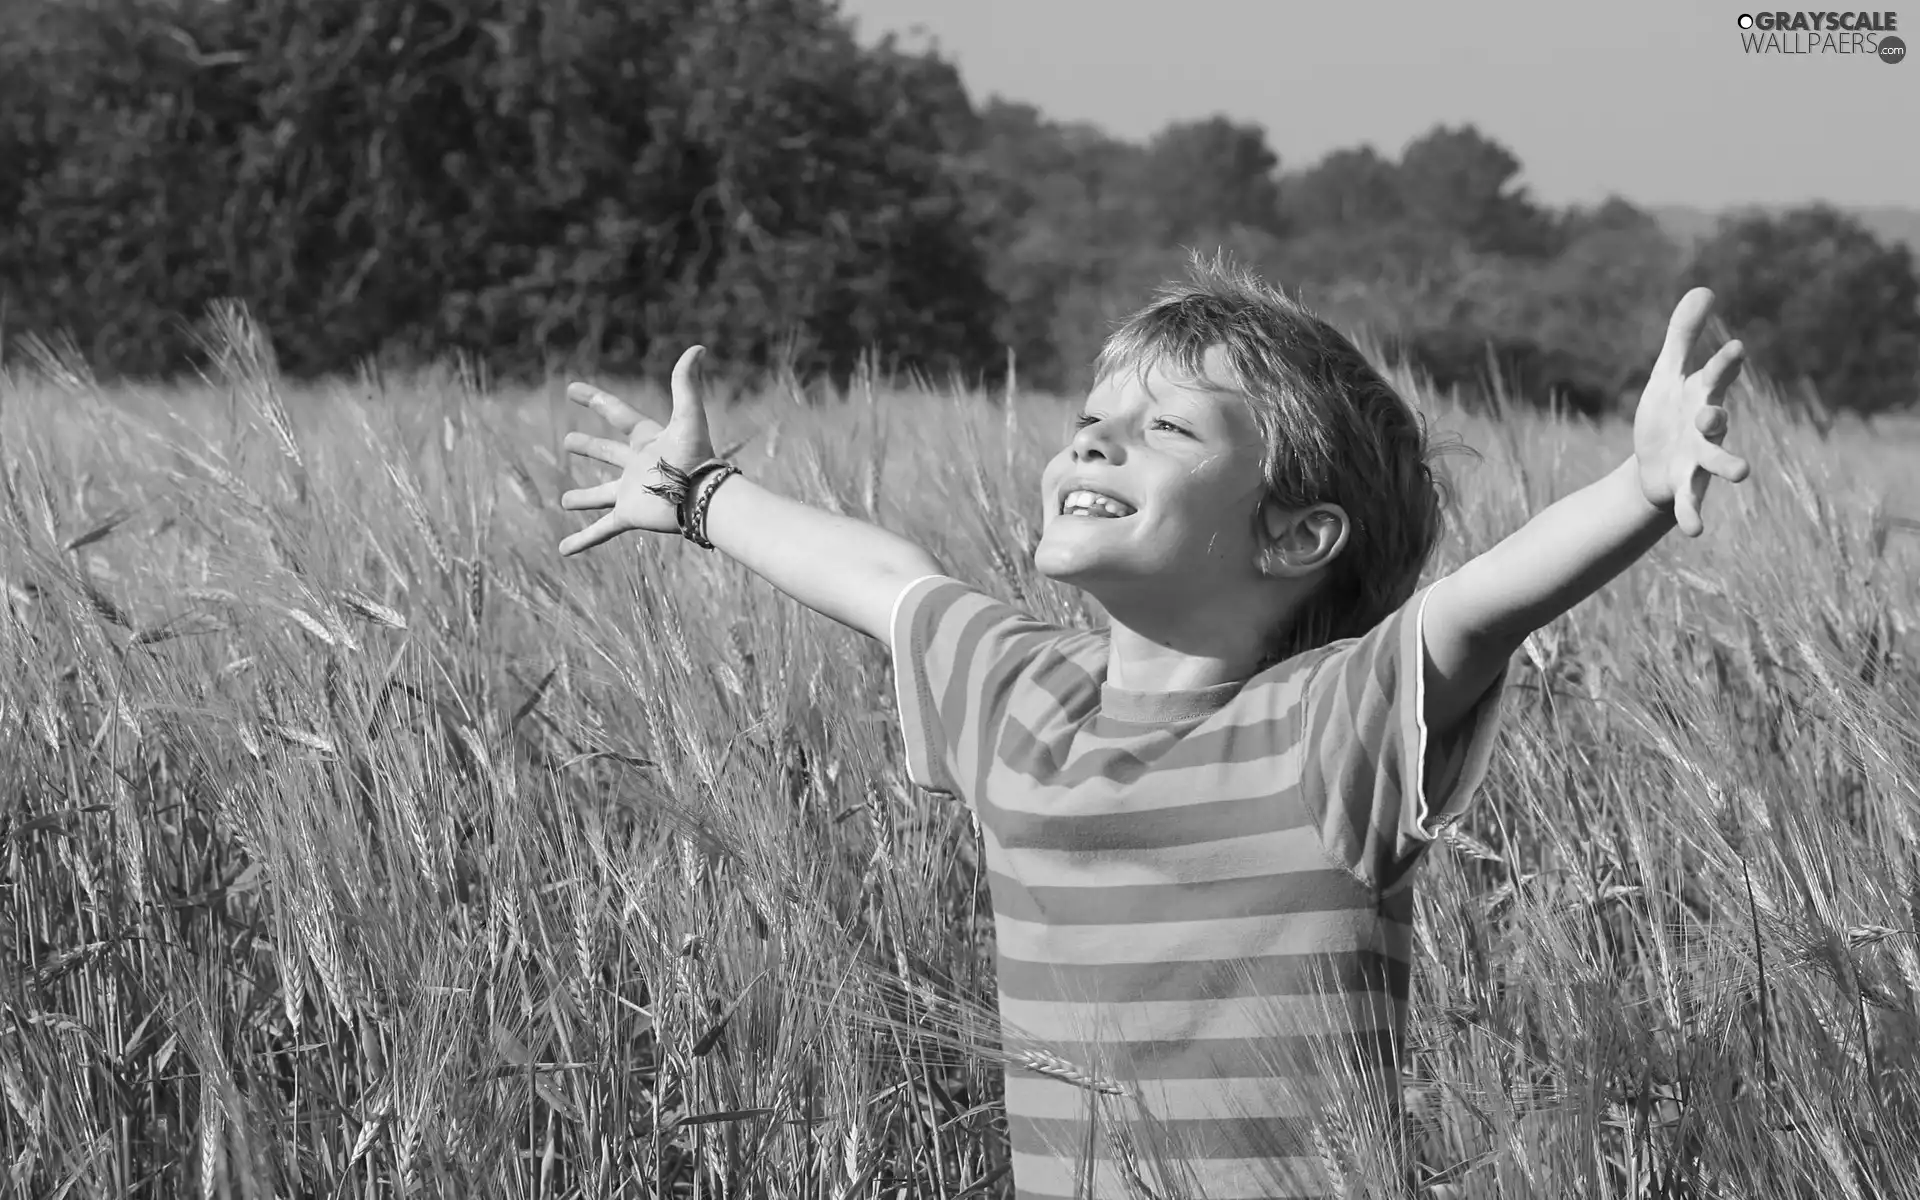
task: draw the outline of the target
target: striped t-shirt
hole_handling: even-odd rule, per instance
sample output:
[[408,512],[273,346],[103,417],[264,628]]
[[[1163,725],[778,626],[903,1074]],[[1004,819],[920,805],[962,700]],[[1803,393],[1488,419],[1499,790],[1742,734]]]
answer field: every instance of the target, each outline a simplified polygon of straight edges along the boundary
[[1496,734],[1502,676],[1443,746],[1428,746],[1422,715],[1421,592],[1369,634],[1292,657],[1244,681],[1193,691],[1148,694],[1107,685],[1107,635],[1049,625],[949,578],[928,576],[905,589],[892,616],[891,636],[909,775],[917,785],[963,797],[979,820],[994,912],[999,1010],[1005,1050],[1042,1052],[1006,1069],[1005,1096],[1014,1182],[1019,1200],[1150,1195],[1235,1198],[1325,1195],[1331,1188],[1314,1145],[1315,1081],[1344,1078],[1315,1053],[1334,1037],[1343,1061],[1374,1073],[1373,1094],[1398,1107],[1394,1068],[1405,1029],[1412,944],[1411,869],[1442,823],[1458,815],[1482,779]]

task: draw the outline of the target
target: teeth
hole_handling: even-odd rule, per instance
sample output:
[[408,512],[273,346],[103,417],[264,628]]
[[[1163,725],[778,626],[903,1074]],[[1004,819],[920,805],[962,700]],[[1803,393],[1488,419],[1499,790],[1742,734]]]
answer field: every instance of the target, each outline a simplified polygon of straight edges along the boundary
[[1116,517],[1132,515],[1135,511],[1133,507],[1112,498],[1090,490],[1081,489],[1067,494],[1062,503],[1062,512],[1069,515]]

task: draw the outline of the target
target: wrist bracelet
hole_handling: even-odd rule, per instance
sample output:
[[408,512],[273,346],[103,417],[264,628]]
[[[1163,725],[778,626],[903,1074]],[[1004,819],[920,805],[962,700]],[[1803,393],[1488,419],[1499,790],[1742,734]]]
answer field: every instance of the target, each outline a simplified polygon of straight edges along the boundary
[[695,545],[708,550],[713,549],[713,545],[706,535],[707,518],[714,495],[727,479],[740,472],[732,464],[725,464],[713,472],[704,482],[693,504],[690,539]]
[[690,528],[690,511],[693,499],[702,481],[723,463],[717,459],[708,459],[696,465],[689,471],[665,468],[671,470],[678,487],[672,495],[665,497],[674,506],[678,530],[684,538],[688,535]]
[[683,537],[702,549],[711,550],[713,545],[706,535],[706,523],[713,495],[726,480],[739,472],[738,468],[722,460],[714,460],[702,465],[693,474],[686,501],[680,507],[680,524]]

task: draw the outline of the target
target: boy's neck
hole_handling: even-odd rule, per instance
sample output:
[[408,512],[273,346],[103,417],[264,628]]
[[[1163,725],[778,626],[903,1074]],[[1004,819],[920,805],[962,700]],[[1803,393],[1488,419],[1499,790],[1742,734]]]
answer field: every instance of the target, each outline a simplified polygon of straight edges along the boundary
[[1277,631],[1276,613],[1228,613],[1197,606],[1177,616],[1134,614],[1109,608],[1108,685],[1140,693],[1190,691],[1249,679],[1262,668]]

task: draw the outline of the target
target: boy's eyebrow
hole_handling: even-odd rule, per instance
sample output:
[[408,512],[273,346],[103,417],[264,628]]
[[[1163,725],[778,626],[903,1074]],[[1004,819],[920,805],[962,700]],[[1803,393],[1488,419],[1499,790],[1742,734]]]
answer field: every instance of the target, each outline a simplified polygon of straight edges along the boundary
[[[1190,388],[1190,381],[1182,380],[1174,396],[1165,396],[1149,382],[1142,380],[1142,390],[1147,398],[1149,411],[1181,417],[1200,430],[1232,432],[1232,420],[1199,399]],[[1218,396],[1235,395],[1232,389],[1215,386],[1203,386],[1199,390]],[[1078,407],[1083,416],[1095,403],[1095,394],[1091,390]]]
[[1224,396],[1230,394],[1227,390],[1209,387],[1203,387],[1193,390],[1183,390],[1174,397],[1164,400],[1156,396],[1152,398],[1155,406],[1163,412],[1170,412],[1183,417],[1196,424],[1218,426],[1231,425],[1230,421],[1219,405],[1206,403],[1201,397],[1205,395]]

